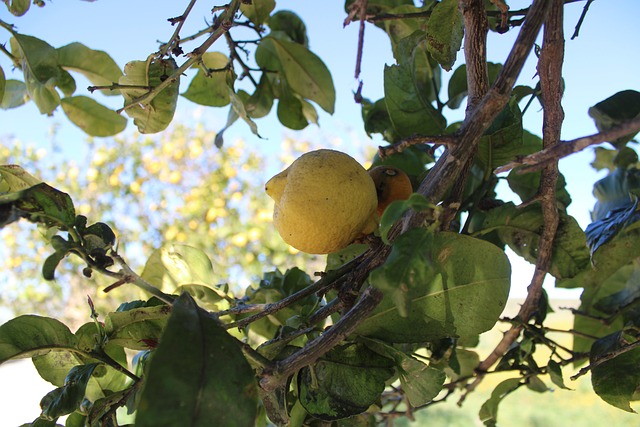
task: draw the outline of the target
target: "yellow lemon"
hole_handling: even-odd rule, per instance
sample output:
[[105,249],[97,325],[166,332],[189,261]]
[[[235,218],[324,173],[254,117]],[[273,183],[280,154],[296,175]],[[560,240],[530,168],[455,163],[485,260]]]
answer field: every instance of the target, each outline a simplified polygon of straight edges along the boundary
[[368,173],[356,160],[344,153],[334,150],[322,149],[303,154],[286,169],[269,180],[265,187],[267,194],[275,201],[274,214],[274,225],[284,240],[293,247],[304,252],[318,254],[330,253],[342,249],[359,237],[373,232],[377,228],[379,219],[376,211],[378,203],[375,185]]

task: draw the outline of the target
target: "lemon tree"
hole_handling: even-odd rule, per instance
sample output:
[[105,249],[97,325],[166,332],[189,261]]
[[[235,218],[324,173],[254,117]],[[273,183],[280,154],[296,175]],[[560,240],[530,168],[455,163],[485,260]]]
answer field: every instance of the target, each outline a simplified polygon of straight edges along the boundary
[[[514,11],[501,0],[346,1],[338,24],[360,25],[353,60],[358,75],[369,28],[377,27],[389,39],[394,61],[383,66],[380,100],[365,99],[361,84],[354,96],[361,106],[364,131],[381,141],[378,153],[360,161],[328,148],[292,155],[272,179],[250,177],[249,171],[267,168],[250,146],[225,141],[225,131],[239,122],[260,137],[257,119],[271,116],[292,131],[318,123],[318,112],[335,113],[337,96],[332,71],[313,50],[306,24],[317,17],[302,17],[271,0],[233,1],[208,7],[204,28],[188,34],[198,1],[185,2],[183,14],[169,18],[170,36],[145,58],[131,58],[121,69],[106,52],[75,42],[60,46],[1,18],[0,29],[7,39],[1,46],[0,108],[10,110],[31,102],[40,114],[58,111],[89,135],[101,137],[120,134],[130,121],[141,134],[162,133],[156,138],[93,140],[87,168],[60,160],[60,184],[31,159],[45,154],[4,149],[0,169],[0,225],[4,230],[4,282],[21,289],[23,301],[43,294],[29,287],[38,273],[46,280],[65,280],[46,297],[51,313],[20,314],[0,325],[0,363],[28,357],[53,389],[41,399],[41,414],[24,414],[28,426],[54,426],[65,415],[65,426],[211,426],[251,426],[388,425],[455,397],[462,403],[489,375],[498,378],[479,406],[478,417],[485,426],[499,425],[499,408],[510,394],[571,388],[571,380],[590,373],[591,389],[606,404],[633,413],[639,387],[638,232],[639,161],[634,139],[640,128],[640,92],[622,89],[588,108],[598,133],[563,142],[563,91],[573,78],[563,74],[565,14],[572,2],[535,0]],[[593,164],[605,176],[593,188],[597,203],[584,230],[571,215],[572,191],[557,167],[559,159],[606,141],[611,146],[597,147]],[[552,305],[542,285],[547,276],[559,287],[583,289],[572,327],[550,327],[547,317]],[[181,127],[174,112],[184,98],[206,107],[226,108],[225,125],[214,131]],[[517,314],[503,318],[514,272],[505,249],[536,266]],[[519,34],[502,64],[487,62],[488,32]],[[85,314],[61,323],[64,295],[90,293]],[[31,1],[4,1],[12,21],[33,13]],[[529,86],[514,86],[526,61],[537,62],[536,80]],[[543,116],[542,128],[524,130],[523,120],[537,102]],[[14,229],[17,224],[38,225],[39,238]],[[589,0],[577,20],[576,36],[588,16]],[[75,79],[87,79],[91,85],[83,94]],[[464,104],[466,108],[458,122],[449,115]],[[502,195],[505,183],[514,195]],[[100,300],[104,290],[113,298]]]

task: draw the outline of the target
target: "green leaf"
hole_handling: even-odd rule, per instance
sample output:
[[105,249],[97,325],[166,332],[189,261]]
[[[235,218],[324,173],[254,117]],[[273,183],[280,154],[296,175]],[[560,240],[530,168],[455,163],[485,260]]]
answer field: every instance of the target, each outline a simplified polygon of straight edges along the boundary
[[364,128],[368,136],[377,133],[381,135],[385,141],[392,143],[396,142],[402,138],[395,129],[391,121],[384,97],[373,103],[365,99],[361,102],[362,108],[362,116],[364,124]]
[[41,114],[51,115],[60,103],[60,96],[55,88],[56,80],[52,78],[44,83],[34,77],[28,69],[25,69],[25,83],[27,92],[38,108]]
[[[123,74],[120,68],[110,56],[104,51],[90,49],[86,46],[78,42],[74,42],[57,49],[58,53],[58,61],[60,66],[67,70],[78,72],[87,78],[93,85],[100,86],[109,86],[119,81]],[[118,95],[119,91],[105,90],[100,90],[103,95]]]
[[20,59],[25,72],[29,70],[32,76],[38,81],[43,83],[59,76],[60,71],[57,50],[44,41],[32,36],[14,33],[10,41],[12,49],[12,53]]
[[245,108],[247,113],[250,117],[255,119],[264,117],[270,112],[275,98],[270,80],[267,73],[263,73],[259,83],[254,92],[245,103]]
[[60,251],[56,251],[52,254],[48,256],[45,260],[43,264],[42,271],[43,278],[46,280],[54,280],[55,276],[55,271],[57,267],[67,254],[67,250],[62,250]]
[[9,11],[15,16],[21,16],[25,14],[29,10],[30,6],[31,0],[6,0],[5,3]]
[[67,326],[55,319],[31,315],[23,315],[8,321],[0,326],[0,364],[10,359],[31,357],[48,353],[53,350],[75,349],[76,339]]
[[[258,132],[258,128],[256,123],[250,118],[245,108],[245,99],[242,98],[249,98],[240,95],[245,95],[247,94],[241,91],[238,93],[234,92],[232,88],[228,88],[228,91],[232,107],[232,111],[248,125],[253,134],[261,138]],[[227,126],[230,124],[228,122]]]
[[4,96],[0,100],[0,108],[5,110],[15,108],[20,106],[24,104],[28,101],[29,97],[27,91],[25,83],[17,80],[10,79],[6,81],[4,92]]
[[393,66],[385,66],[384,75],[384,82],[385,102],[389,116],[395,130],[401,138],[415,135],[434,135],[442,133],[446,125],[446,120],[433,106],[422,98],[416,89],[410,68],[395,65]]
[[493,391],[491,397],[483,403],[479,412],[479,418],[486,426],[493,427],[497,426],[498,407],[501,401],[509,394],[517,389],[521,385],[520,378],[512,378],[503,381],[499,384],[496,387]]
[[287,39],[295,43],[308,47],[308,42],[306,26],[300,17],[293,12],[286,10],[281,10],[272,15],[268,20],[267,23],[271,30],[271,35],[278,34],[278,33],[286,35]]
[[390,229],[408,210],[413,209],[416,211],[423,211],[431,208],[435,208],[435,206],[419,193],[413,193],[407,200],[397,200],[391,203],[385,210],[380,221],[380,236],[385,244],[390,244],[387,236]]
[[[608,130],[624,122],[635,118],[640,117],[640,92],[633,90],[626,90],[617,93],[593,106],[588,111],[590,116],[594,119],[597,129],[601,132]],[[624,146],[627,142],[631,141],[637,132],[609,142],[618,148]]]
[[523,138],[522,116],[516,100],[512,98],[482,137],[478,149],[478,158],[490,169],[494,169],[507,163],[513,160],[518,156],[530,154],[540,149],[540,138],[528,133],[527,138]]
[[[49,227],[57,227],[61,229],[68,229],[74,227],[75,214],[75,210],[71,199],[68,194],[62,192],[44,183],[40,183],[21,191],[0,195],[0,208],[9,210],[13,215],[12,220],[16,220],[22,217],[28,219],[29,221],[41,223]],[[3,226],[10,222],[4,222]]]
[[127,122],[126,118],[112,110],[100,104],[94,99],[84,96],[62,98],[61,103],[63,110],[69,119],[86,133],[92,136],[102,137],[111,136],[120,133],[125,129]]
[[[413,18],[384,20],[380,25],[387,33],[391,42],[392,50],[397,63],[401,63],[398,50],[401,41],[416,31],[425,29],[425,21],[424,17]],[[423,7],[415,7],[414,2],[404,1],[393,1],[368,2],[368,10],[373,9],[374,14],[382,12],[392,14],[404,14],[409,15],[424,12],[426,12],[433,7],[433,3],[427,4]]]
[[43,182],[30,174],[21,167],[17,165],[2,165],[0,168],[0,177],[2,178],[1,183],[0,192],[5,193],[15,192],[27,189]]
[[567,390],[572,390],[566,386],[563,379],[562,369],[560,365],[556,362],[552,360],[550,360],[547,367],[550,378],[553,383],[560,388]]
[[317,418],[324,420],[335,420],[362,413],[378,400],[385,387],[385,383],[393,374],[392,361],[370,350],[362,344],[351,343],[334,348],[313,365],[302,369],[298,375],[298,391],[301,404],[308,413]]
[[[640,359],[640,348],[636,348],[621,353],[609,360],[603,361],[591,369],[591,380],[594,391],[606,402],[627,412],[635,412],[628,403],[638,399],[637,391],[640,386],[640,374],[637,369]],[[603,358],[620,351],[624,347],[632,344],[624,334],[622,330],[595,342],[591,348],[590,359],[591,365]]]
[[163,330],[166,324],[170,311],[170,307],[165,305],[137,308],[125,311],[117,311],[108,314],[105,319],[105,333],[108,337],[111,344],[135,350],[146,350],[155,346],[159,341]]
[[[519,196],[522,202],[528,202],[535,197],[539,190],[540,184],[541,172],[536,172],[523,174],[519,173],[518,168],[513,169],[506,178],[510,189]],[[556,196],[559,203],[565,208],[569,206],[571,202],[571,196],[566,189],[566,181],[563,174],[559,174],[556,184]],[[525,141],[528,137],[528,132],[525,131],[524,136]]]
[[6,78],[3,70],[1,66],[0,68],[0,101],[2,101],[4,97],[6,84]]
[[267,19],[275,7],[275,0],[254,0],[250,3],[241,3],[240,8],[241,12],[255,25],[258,26],[262,25]]
[[[205,67],[210,71],[206,72],[203,69],[199,69],[196,75],[192,80],[187,90],[181,95],[197,104],[215,107],[221,107],[230,104],[229,87],[229,77],[233,72],[229,65],[230,60],[227,56],[219,52],[208,52],[203,55],[202,59]],[[235,78],[231,79],[232,83]]]
[[288,87],[281,85],[280,96],[277,107],[277,115],[280,122],[287,127],[294,130],[300,130],[305,128],[309,123],[303,112],[303,105],[300,99],[295,96]]
[[[476,236],[489,234],[497,231],[500,241],[508,245],[517,254],[531,263],[536,263],[539,241],[544,223],[544,219],[539,205],[530,205],[524,208],[518,208],[511,202],[485,212],[483,216],[479,216],[470,229],[470,233]],[[564,279],[574,277],[589,267],[589,254],[586,245],[586,238],[584,233],[573,217],[561,213],[559,227],[554,242],[550,271],[553,276],[559,279]]]
[[429,50],[435,59],[442,65],[443,69],[449,71],[455,62],[458,50],[460,50],[464,29],[462,19],[462,15],[458,8],[458,4],[457,0],[443,0],[435,6],[426,26],[427,38],[427,45]]
[[257,412],[257,387],[254,374],[243,355],[239,343],[224,330],[215,319],[199,308],[188,294],[184,294],[174,302],[170,317],[160,342],[149,364],[144,387],[139,402],[135,426],[142,427],[165,425],[195,426],[254,426]]
[[[460,107],[465,97],[466,99],[468,92],[468,88],[466,71],[466,64],[463,64],[456,69],[452,75],[448,85],[448,95],[449,99],[446,104],[450,109],[456,109]],[[502,64],[488,62],[487,66],[489,78],[489,84],[492,85],[501,69],[502,69]]]
[[507,301],[511,274],[509,262],[503,251],[490,243],[455,233],[432,233],[425,229],[413,229],[395,239],[392,251],[385,264],[372,272],[369,278],[372,284],[383,291],[385,295],[383,300],[369,317],[357,329],[358,334],[391,342],[422,342],[451,337],[468,338],[488,330],[495,324]]
[[[134,123],[142,134],[156,133],[166,129],[173,119],[179,94],[179,76],[149,102],[141,104],[134,101],[139,97],[143,96],[149,91],[146,87],[153,87],[157,86],[166,79],[172,76],[177,67],[174,59],[158,59],[149,61],[132,61],[125,65],[124,71],[125,75],[119,79],[119,84],[125,86],[140,86],[145,88],[133,88],[121,89],[121,93],[124,97],[127,114],[134,119]],[[133,102],[137,105],[130,106]]]
[[65,380],[64,386],[56,389],[44,396],[40,403],[42,410],[42,416],[53,420],[57,418],[71,413],[78,409],[84,398],[86,389],[90,378],[98,364],[92,363],[93,364],[75,366],[69,373]]
[[141,275],[142,278],[151,284],[159,288],[172,292],[179,286],[184,285],[198,284],[211,287],[216,283],[212,265],[208,256],[202,251],[194,247],[182,244],[167,244],[154,251],[147,261]]
[[256,62],[262,68],[273,71],[278,71],[293,91],[306,99],[313,101],[330,114],[334,113],[335,101],[335,90],[330,72],[320,58],[300,44],[268,36],[263,38],[256,51]]
[[434,368],[407,354],[381,341],[363,337],[358,338],[369,348],[379,354],[392,359],[395,361],[396,371],[402,385],[402,389],[412,406],[417,407],[432,401],[441,391],[446,377],[445,373],[438,369]]

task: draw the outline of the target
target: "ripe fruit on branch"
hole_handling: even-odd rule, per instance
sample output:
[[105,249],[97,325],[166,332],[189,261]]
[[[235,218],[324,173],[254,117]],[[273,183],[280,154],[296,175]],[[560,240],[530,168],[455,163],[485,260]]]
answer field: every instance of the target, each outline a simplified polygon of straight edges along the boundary
[[275,203],[274,212],[274,224],[284,241],[300,251],[316,254],[323,254],[337,251],[352,243],[355,239],[373,232],[378,226],[379,218],[377,213],[378,201],[376,188],[372,179],[364,168],[354,159],[345,153],[328,149],[322,149],[303,154],[286,169],[273,177],[266,183],[265,190]]
[[396,200],[405,200],[409,198],[413,192],[411,181],[404,171],[392,166],[382,165],[373,168],[369,170],[369,174],[373,180],[375,185],[378,199],[377,213],[381,217],[384,211],[390,203]]

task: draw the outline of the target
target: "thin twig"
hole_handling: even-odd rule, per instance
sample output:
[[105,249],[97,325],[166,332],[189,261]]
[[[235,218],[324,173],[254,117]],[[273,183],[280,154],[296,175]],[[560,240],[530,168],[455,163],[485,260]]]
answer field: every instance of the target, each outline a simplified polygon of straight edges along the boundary
[[584,7],[573,34],[571,38],[571,41],[579,36],[579,32],[582,25],[587,12],[591,4],[594,0],[587,0],[587,2]]
[[379,147],[378,152],[381,158],[384,159],[391,155],[401,152],[414,145],[423,144],[430,144],[451,146],[457,144],[458,138],[453,135],[441,135],[435,136],[411,136],[391,145],[383,147]]
[[164,57],[169,51],[174,49],[178,47],[180,39],[179,34],[188,16],[191,11],[197,0],[190,0],[188,5],[183,14],[178,17],[168,20],[173,24],[177,22],[177,26],[174,32],[169,41],[161,46],[159,51],[157,55],[160,58]]
[[575,380],[581,376],[585,375],[587,373],[600,365],[605,362],[612,360],[620,355],[639,347],[640,347],[640,340],[621,347],[596,358],[593,362],[586,366],[580,369],[578,373],[570,377],[571,380]]
[[508,171],[519,166],[525,166],[519,169],[519,173],[530,173],[541,169],[548,162],[554,161],[573,154],[593,145],[614,141],[621,137],[634,134],[640,131],[640,118],[636,118],[624,122],[608,130],[591,135],[568,141],[562,141],[555,146],[546,148],[538,152],[523,157],[515,161],[509,163],[495,170],[496,174]]

